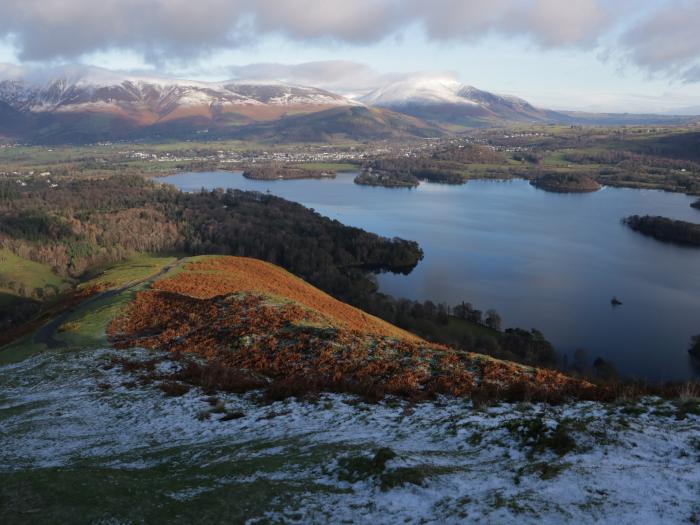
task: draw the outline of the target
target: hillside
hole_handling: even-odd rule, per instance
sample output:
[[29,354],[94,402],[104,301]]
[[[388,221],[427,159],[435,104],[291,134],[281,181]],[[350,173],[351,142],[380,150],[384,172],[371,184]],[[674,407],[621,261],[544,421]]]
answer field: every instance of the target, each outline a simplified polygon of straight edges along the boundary
[[70,285],[69,281],[56,275],[49,265],[41,264],[19,256],[4,248],[0,248],[0,345],[11,339],[12,329],[27,321],[38,313],[42,301],[50,302]]
[[151,139],[161,140],[244,139],[270,143],[329,142],[336,140],[372,140],[430,138],[475,128],[485,128],[516,124],[571,124],[614,126],[623,124],[678,125],[690,122],[693,118],[653,115],[566,113],[536,107],[522,98],[485,91],[442,76],[414,76],[383,85],[356,99],[311,86],[275,81],[238,80],[207,82],[167,77],[130,75],[93,67],[71,67],[67,66],[41,71],[0,67],[0,141],[58,145]]
[[[580,402],[575,397],[597,397],[594,386],[557,374],[432,345],[334,299],[272,264],[237,257],[198,257],[181,261],[142,259],[110,269],[87,285],[120,286],[72,313],[55,336],[70,346],[41,353],[12,364],[0,364],[4,409],[0,414],[0,521],[23,524],[27,515],[37,515],[36,523],[70,522],[77,514],[87,520],[200,522],[215,520],[225,512],[229,521],[326,523],[339,520],[395,523],[432,522],[457,523],[469,518],[498,523],[537,523],[628,522],[630,516],[650,522],[687,523],[698,513],[697,470],[700,405],[690,384],[676,400],[616,394],[616,403]],[[106,325],[119,349],[110,348],[103,337]],[[648,472],[655,472],[658,482],[651,492],[648,487]],[[562,402],[553,404],[531,402],[538,399]]]
[[293,115],[267,122],[257,123],[235,129],[210,130],[209,135],[214,138],[234,138],[272,143],[330,142],[336,140],[382,140],[412,137],[437,137],[443,135],[443,131],[414,117],[382,109],[356,106],[329,109],[311,114]]
[[206,358],[205,372],[200,368],[184,377],[172,378],[212,387],[245,391],[265,387],[274,392],[301,394],[318,391],[350,392],[378,399],[389,393],[417,399],[442,394],[463,396],[488,395],[554,399],[602,396],[592,386],[552,371],[534,369],[425,342],[417,337],[334,299],[279,268],[257,260],[231,257],[208,257],[188,261],[137,294],[124,313],[109,325],[109,340],[118,348],[142,347],[157,351],[167,350],[179,356],[196,355]]

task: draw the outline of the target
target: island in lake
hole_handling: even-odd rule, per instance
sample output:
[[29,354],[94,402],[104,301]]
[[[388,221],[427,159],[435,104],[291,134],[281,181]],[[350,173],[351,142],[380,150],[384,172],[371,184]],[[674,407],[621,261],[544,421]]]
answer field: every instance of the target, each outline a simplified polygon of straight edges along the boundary
[[465,166],[456,161],[432,158],[388,158],[376,159],[363,164],[362,173],[356,177],[355,183],[363,185],[380,186],[393,188],[400,187],[417,187],[423,181],[435,183],[459,185],[464,184],[468,179],[461,173]]
[[700,199],[698,199],[698,200],[691,204],[691,206],[697,209],[700,209]]
[[695,246],[700,246],[700,224],[677,220],[659,216],[643,216],[633,215],[623,220],[623,223],[636,231],[659,240],[679,244]]
[[415,176],[408,172],[395,170],[375,170],[370,166],[359,174],[354,180],[355,184],[370,186],[377,186],[397,188],[413,188],[419,186],[419,180]]
[[531,184],[540,189],[551,192],[562,193],[587,193],[597,191],[601,189],[601,185],[590,177],[582,174],[564,173],[548,173],[532,180]]
[[326,170],[315,170],[298,167],[267,165],[261,166],[249,167],[242,172],[245,178],[257,180],[285,180],[308,179],[335,178],[336,174],[334,171]]

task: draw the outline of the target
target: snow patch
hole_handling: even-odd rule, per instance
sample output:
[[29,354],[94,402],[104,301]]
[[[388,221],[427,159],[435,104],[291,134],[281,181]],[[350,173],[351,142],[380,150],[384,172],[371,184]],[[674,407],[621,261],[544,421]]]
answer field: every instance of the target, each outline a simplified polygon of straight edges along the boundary
[[[40,354],[21,363],[0,368],[0,475],[57,468],[80,470],[81,465],[115,470],[139,470],[144,476],[152,471],[161,484],[151,488],[154,502],[160,494],[172,501],[193,505],[221,486],[232,498],[255,483],[271,487],[298,487],[292,494],[270,492],[264,506],[248,513],[248,523],[276,522],[335,523],[583,523],[686,523],[700,513],[700,415],[689,414],[681,420],[673,403],[648,398],[633,408],[586,402],[557,406],[539,404],[499,405],[476,411],[468,401],[449,399],[414,405],[396,399],[370,406],[343,395],[324,395],[316,401],[291,400],[269,404],[259,404],[255,395],[217,394],[226,411],[242,412],[244,417],[222,422],[205,394],[196,388],[181,397],[167,397],[154,385],[124,385],[135,378],[110,365],[113,355],[146,360],[155,354],[140,350],[127,351],[101,350],[76,352],[57,351]],[[536,428],[548,436],[564,424],[576,447],[561,455],[551,448],[538,448],[537,435],[530,436],[529,429]],[[388,447],[396,454],[383,467],[349,472],[354,464],[367,465],[379,449]],[[171,466],[177,489],[173,490],[162,467]],[[175,361],[165,361],[157,366],[163,371],[179,367]],[[117,510],[111,519],[121,519]]]

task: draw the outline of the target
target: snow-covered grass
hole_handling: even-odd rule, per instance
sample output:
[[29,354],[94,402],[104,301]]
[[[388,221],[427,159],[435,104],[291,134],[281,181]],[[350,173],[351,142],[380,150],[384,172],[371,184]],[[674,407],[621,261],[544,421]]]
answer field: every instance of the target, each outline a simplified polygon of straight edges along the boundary
[[[118,521],[219,522],[224,516],[228,522],[369,523],[692,523],[700,520],[700,411],[696,400],[669,402],[650,398],[634,404],[604,405],[586,402],[557,407],[537,404],[499,405],[477,410],[468,401],[448,399],[414,405],[393,399],[373,406],[342,395],[324,395],[313,401],[290,400],[262,405],[255,394],[210,396],[195,388],[180,397],[168,397],[154,384],[139,384],[136,377],[111,364],[111,356],[128,354],[129,359],[147,359],[154,355],[143,351],[98,351],[42,353],[21,363],[0,367],[0,522]],[[177,363],[165,361],[159,367],[178,367]]]

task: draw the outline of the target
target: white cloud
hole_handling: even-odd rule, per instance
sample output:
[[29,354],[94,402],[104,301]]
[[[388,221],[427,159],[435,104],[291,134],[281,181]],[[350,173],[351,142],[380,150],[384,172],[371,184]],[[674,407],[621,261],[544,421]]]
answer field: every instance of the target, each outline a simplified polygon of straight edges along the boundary
[[[0,0],[0,39],[12,42],[21,60],[42,62],[73,61],[86,56],[118,50],[142,56],[150,64],[193,61],[204,54],[217,50],[247,48],[273,35],[297,43],[363,45],[402,35],[408,26],[422,28],[430,41],[439,42],[476,42],[488,37],[524,39],[543,48],[596,49],[598,55],[622,56],[643,69],[692,82],[700,81],[700,32],[696,27],[700,18],[700,0],[302,0]],[[359,70],[359,76],[373,73]]]
[[381,73],[365,64],[344,60],[328,60],[294,64],[262,63],[231,67],[229,70],[236,79],[257,80],[279,80],[298,84],[311,85],[347,94],[363,93],[383,85],[405,77],[410,74],[388,73]]
[[693,0],[668,0],[627,31],[621,39],[622,48],[633,62],[652,72],[660,72],[683,78],[690,82],[700,81],[700,15],[700,2]]
[[279,34],[295,41],[335,41],[353,44],[373,43],[395,34],[411,24],[423,26],[432,40],[474,40],[489,34],[526,36],[542,46],[591,46],[614,19],[607,5],[621,0],[578,0],[571,2],[555,0],[342,0],[131,0],[3,0],[0,4],[0,36],[12,37],[23,60],[73,59],[84,54],[115,48],[137,50],[153,61],[165,58],[192,56],[211,49],[243,46],[269,34]]

